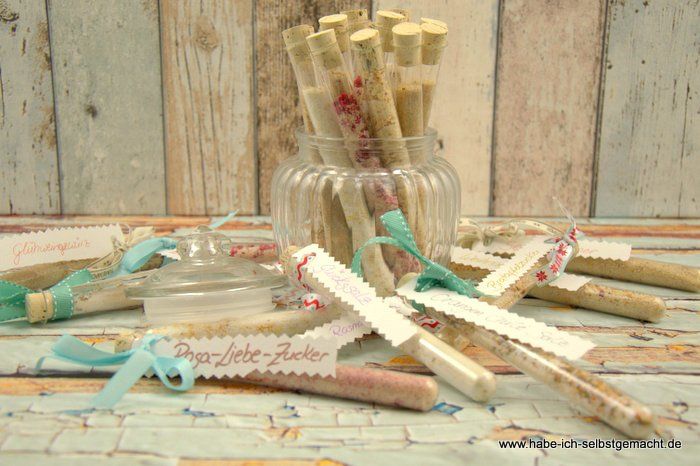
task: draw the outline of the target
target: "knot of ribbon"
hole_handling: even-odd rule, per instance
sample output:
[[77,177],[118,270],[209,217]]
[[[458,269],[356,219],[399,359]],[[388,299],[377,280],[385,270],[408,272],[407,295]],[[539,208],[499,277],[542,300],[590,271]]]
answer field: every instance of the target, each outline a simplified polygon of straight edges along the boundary
[[127,232],[123,239],[112,237],[113,250],[103,257],[86,267],[93,275],[95,280],[100,280],[109,277],[118,268],[122,261],[124,254],[135,245],[154,236],[155,231],[155,227],[137,227],[133,229],[126,225]]
[[469,248],[475,243],[482,243],[486,246],[490,245],[495,238],[511,238],[524,235],[525,231],[521,227],[516,220],[512,220],[496,225],[483,225],[471,219],[467,219],[467,224],[465,228],[465,233],[457,239],[457,244],[462,247]]
[[144,240],[135,245],[125,252],[118,265],[109,277],[111,278],[132,273],[139,269],[155,254],[160,251],[168,249],[174,249],[178,243],[174,240],[167,237],[156,237]]
[[562,274],[571,258],[575,256],[578,252],[578,238],[583,236],[583,232],[578,229],[573,218],[569,217],[571,223],[569,227],[563,235],[549,239],[547,242],[555,245],[552,248],[548,253],[548,264],[540,268],[534,272],[538,286],[543,286],[551,282],[557,278]]
[[[73,312],[73,298],[72,287],[89,282],[94,278],[91,272],[86,269],[81,269],[69,275],[49,289],[53,297],[55,311],[51,320],[71,318]],[[26,317],[26,305],[25,303],[27,294],[38,292],[29,288],[7,281],[0,280],[0,322]]]
[[[99,350],[70,335],[63,335],[52,348],[53,354],[42,357],[37,361],[35,370],[40,371],[45,359],[54,359],[85,366],[98,367],[120,365],[122,366],[107,383],[101,392],[92,400],[91,405],[96,408],[112,408],[135,383],[151,369],[167,388],[177,391],[186,391],[192,388],[195,378],[193,367],[188,359],[159,356],[153,352],[153,347],[164,335],[146,335],[137,347],[123,353],[111,353]],[[179,376],[182,382],[178,385],[172,384],[168,377]]]
[[379,218],[392,237],[375,237],[370,239],[355,252],[350,269],[356,274],[362,277],[362,255],[366,247],[376,244],[388,244],[399,248],[414,256],[423,266],[423,270],[417,279],[416,291],[424,291],[437,286],[445,288],[470,297],[478,297],[484,295],[475,288],[474,282],[461,279],[447,268],[430,260],[420,252],[406,220],[401,211],[397,209],[384,214]]

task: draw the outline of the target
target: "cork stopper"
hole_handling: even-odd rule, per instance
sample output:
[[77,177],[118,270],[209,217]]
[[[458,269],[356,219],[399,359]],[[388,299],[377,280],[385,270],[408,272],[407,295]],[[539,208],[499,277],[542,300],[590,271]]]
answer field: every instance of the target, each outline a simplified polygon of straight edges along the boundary
[[341,52],[335,36],[334,29],[330,29],[307,36],[306,40],[312,55],[318,63],[318,65],[326,69],[332,69],[343,65],[343,60]]
[[332,15],[325,16],[319,19],[319,31],[323,31],[333,29],[335,32],[336,40],[342,53],[343,53],[349,50],[349,43],[348,20],[347,15],[343,14],[334,14]]
[[431,23],[425,23],[421,25],[422,35],[422,62],[426,65],[435,65],[439,64],[443,51],[447,43],[447,29],[441,26]]
[[378,10],[376,17],[376,26],[379,32],[379,38],[384,52],[393,52],[392,32],[392,28],[399,23],[406,21],[406,17],[404,15],[388,10]]
[[405,17],[405,21],[410,21],[411,14],[411,10],[407,8],[391,8],[387,10],[393,12],[403,15]]
[[287,29],[282,32],[283,39],[286,47],[291,59],[308,59],[310,58],[308,46],[305,39],[309,35],[314,33],[314,28],[309,25],[300,25]]
[[421,24],[425,24],[428,23],[437,25],[446,29],[448,28],[446,23],[443,21],[431,18],[421,17]]
[[392,31],[396,65],[402,66],[416,66],[421,64],[421,37],[422,31],[420,26],[414,23],[404,22],[393,27]]
[[28,322],[32,323],[45,322],[54,317],[53,295],[48,291],[43,292],[30,293],[25,296],[25,308]]
[[378,30],[367,28],[356,32],[350,37],[351,45],[356,53],[361,56],[359,63],[368,70],[378,70],[384,68],[384,63],[382,46],[380,40]]
[[370,26],[369,15],[367,9],[354,9],[350,10],[341,11],[341,14],[345,14],[347,17],[349,35],[355,32],[358,30],[366,28]]

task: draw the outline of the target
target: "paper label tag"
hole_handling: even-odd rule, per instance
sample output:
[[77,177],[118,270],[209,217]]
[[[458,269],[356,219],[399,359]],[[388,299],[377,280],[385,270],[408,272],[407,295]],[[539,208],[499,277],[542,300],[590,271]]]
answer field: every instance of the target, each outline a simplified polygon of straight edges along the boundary
[[[624,243],[600,240],[584,239],[578,240],[579,250],[577,257],[606,259],[626,261],[630,258],[632,249],[631,245]],[[541,237],[546,239],[546,236],[538,235],[533,236],[522,236],[510,238],[494,238],[492,242],[487,246],[480,242],[473,245],[472,250],[495,254],[513,254],[526,245],[531,238]]]
[[289,374],[288,373],[327,376],[335,376],[337,352],[333,338],[316,338],[309,336],[280,336],[256,334],[247,336],[243,335],[211,338],[162,339],[154,345],[154,352],[159,356],[185,358],[191,362],[197,377],[216,378],[244,376],[254,371]]
[[[500,267],[509,260],[480,251],[458,247],[454,247],[451,258],[452,262],[464,265],[487,270],[495,270]],[[576,291],[591,280],[592,278],[573,274],[563,273],[560,277],[552,281],[547,285],[570,291]]]
[[552,244],[545,242],[546,237],[534,237],[514,254],[512,258],[508,259],[495,270],[485,277],[476,288],[486,295],[497,296],[501,295],[504,291],[532,268],[537,262],[541,258],[552,248]]
[[335,347],[339,349],[351,342],[363,336],[372,332],[372,327],[364,322],[359,316],[348,313],[343,313],[340,318],[334,320],[323,325],[307,331],[302,335],[317,338],[331,338],[335,340]]
[[489,304],[457,293],[443,288],[434,288],[421,292],[415,292],[416,278],[395,291],[400,295],[419,303],[465,321],[470,322],[495,332],[501,335],[530,345],[569,359],[577,359],[595,346],[593,343],[529,318],[526,318]]
[[563,273],[557,278],[548,284],[548,286],[554,287],[570,291],[576,291],[586,284],[591,281],[591,278],[585,276]]
[[40,264],[102,257],[113,250],[112,238],[123,241],[123,236],[120,226],[112,225],[89,227],[77,227],[53,229],[37,232],[5,236],[0,238],[0,271]]
[[331,297],[343,303],[345,309],[354,311],[369,325],[388,340],[394,346],[398,346],[413,336],[417,331],[415,326],[405,317],[391,310],[367,283],[357,276],[351,270],[332,258],[322,249],[316,245],[309,245],[293,254],[293,259],[296,263],[295,271],[297,281],[308,286],[316,292]]
[[630,260],[632,247],[631,245],[623,243],[599,240],[583,239],[579,241],[579,249],[578,256],[581,257],[618,260],[625,261]]

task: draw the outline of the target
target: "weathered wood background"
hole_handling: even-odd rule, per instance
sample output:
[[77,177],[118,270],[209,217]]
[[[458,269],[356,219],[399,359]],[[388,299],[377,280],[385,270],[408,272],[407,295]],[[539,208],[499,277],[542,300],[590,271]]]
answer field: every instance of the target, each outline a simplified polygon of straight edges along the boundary
[[374,11],[400,5],[412,8],[414,20],[424,15],[448,21],[450,32],[433,122],[443,138],[444,154],[461,173],[463,213],[485,215],[558,215],[550,196],[557,195],[576,215],[690,217],[700,215],[700,0],[376,0],[185,0],[46,0],[0,0],[0,214],[154,214],[215,215],[237,208],[243,213],[268,213],[270,180],[277,163],[295,153],[294,128],[300,124],[295,85],[280,35],[281,29],[347,8],[362,7]]

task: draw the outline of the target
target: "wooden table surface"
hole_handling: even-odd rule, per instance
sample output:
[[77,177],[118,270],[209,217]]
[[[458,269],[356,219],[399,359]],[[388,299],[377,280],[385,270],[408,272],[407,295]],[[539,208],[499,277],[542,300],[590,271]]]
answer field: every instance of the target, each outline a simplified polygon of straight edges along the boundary
[[[35,326],[17,322],[0,324],[0,464],[131,465],[312,464],[456,464],[487,461],[502,464],[559,464],[574,461],[639,464],[665,462],[669,464],[696,464],[700,448],[700,336],[698,320],[700,298],[698,294],[599,279],[595,281],[664,297],[669,308],[662,322],[651,324],[531,299],[525,299],[513,310],[594,341],[597,346],[578,363],[652,407],[665,434],[684,442],[681,450],[501,449],[497,440],[529,437],[624,438],[597,420],[570,407],[560,396],[481,349],[471,348],[468,354],[497,374],[498,390],[488,404],[474,403],[442,382],[439,403],[431,413],[417,413],[361,403],[219,381],[198,381],[194,389],[184,394],[171,393],[154,380],[141,380],[113,410],[99,411],[87,407],[90,399],[110,375],[56,362],[48,375],[36,376],[31,371],[38,357],[47,353],[59,334],[70,333],[107,349],[117,334],[142,325],[140,311],[122,311]],[[631,242],[635,256],[700,266],[700,220],[591,219],[579,222],[589,236]],[[210,221],[203,217],[0,217],[0,234],[30,231],[49,227],[119,221],[132,226],[153,225],[164,235]],[[344,362],[422,370],[376,337],[347,346],[340,357]],[[223,227],[230,234],[271,238],[269,218],[239,218]]]

